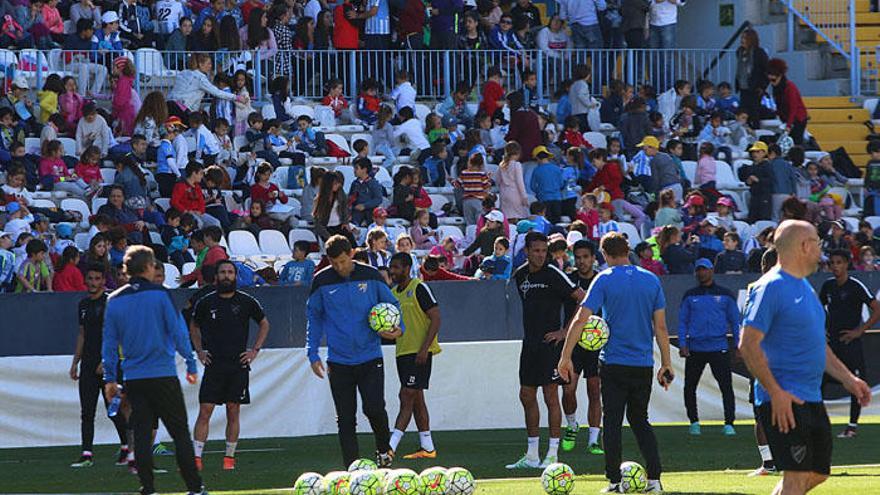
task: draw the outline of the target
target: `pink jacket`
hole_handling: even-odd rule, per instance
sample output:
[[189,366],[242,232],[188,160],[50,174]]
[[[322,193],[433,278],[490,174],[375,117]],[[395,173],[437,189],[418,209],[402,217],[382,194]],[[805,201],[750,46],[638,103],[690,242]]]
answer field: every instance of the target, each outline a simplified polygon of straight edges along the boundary
[[43,18],[43,22],[52,34],[64,34],[64,21],[58,9],[54,7],[50,7],[49,5],[44,5],[41,12]]
[[77,93],[69,93],[65,92],[59,96],[59,106],[67,124],[67,131],[71,133],[75,131],[78,122],[82,117],[82,109],[85,103],[83,96]]
[[700,185],[717,180],[716,179],[716,164],[714,158],[710,156],[704,156],[699,159],[695,174],[695,185]]
[[64,161],[60,158],[55,158],[43,157],[39,163],[39,174],[41,178],[48,177],[52,177],[54,183],[59,182],[62,177],[65,178],[71,177],[69,171]]
[[[273,30],[269,28],[268,33],[268,40],[262,42],[259,47],[260,60],[265,60],[272,59],[276,54],[278,50],[276,41]],[[247,43],[248,39],[248,27],[246,26],[239,30],[242,47],[244,49],[250,49]]]
[[425,234],[422,227],[417,223],[410,228],[410,233],[415,244],[414,249],[424,250],[432,248],[435,244],[436,238]]
[[120,133],[125,136],[129,136],[133,132],[134,122],[136,115],[134,92],[133,86],[134,82],[133,77],[120,75],[115,87],[112,97],[112,109],[119,122],[120,129]]

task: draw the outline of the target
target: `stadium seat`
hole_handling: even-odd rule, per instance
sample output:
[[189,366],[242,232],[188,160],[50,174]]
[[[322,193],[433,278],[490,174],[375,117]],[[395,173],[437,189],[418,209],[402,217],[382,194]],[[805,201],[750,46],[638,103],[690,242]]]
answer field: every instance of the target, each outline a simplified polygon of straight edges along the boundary
[[289,171],[291,169],[287,166],[281,166],[274,170],[270,178],[270,183],[276,184],[278,187],[283,189],[287,187]]
[[25,139],[25,150],[27,154],[37,155],[41,155],[41,151],[40,140],[38,137],[30,137]]
[[868,222],[872,227],[874,229],[880,228],[880,216],[868,216],[863,219]]
[[161,235],[159,232],[151,231],[149,233],[151,243],[156,244],[164,245]]
[[342,165],[340,166],[336,166],[333,170],[342,174],[344,178],[344,182],[343,189],[347,192],[350,188],[353,183],[356,179],[353,167],[348,165]]
[[386,230],[389,242],[389,245],[393,246],[399,236],[403,234],[408,234],[408,231],[406,227],[397,225],[399,226],[386,226]]
[[315,119],[315,112],[313,107],[306,105],[292,105],[287,110],[290,115],[296,119],[300,116],[305,115],[309,117],[313,120]]
[[76,233],[74,237],[74,242],[76,246],[80,251],[84,252],[88,251],[89,245],[90,240],[88,232]]
[[318,243],[318,240],[314,233],[310,230],[297,228],[291,230],[288,235],[288,244],[292,247],[297,241],[304,240],[311,243]]
[[185,276],[195,271],[196,266],[196,262],[187,262],[182,265],[181,275]]
[[262,254],[259,245],[251,232],[240,230],[232,231],[228,235],[229,249],[230,254],[245,256],[257,255]]
[[684,169],[687,179],[693,184],[695,180],[695,176],[697,164],[697,162],[693,161],[682,161],[682,166]]
[[164,263],[165,280],[164,285],[166,288],[173,289],[180,287],[179,280],[181,275],[179,271],[175,265],[168,263]]
[[88,226],[89,222],[89,217],[92,215],[88,205],[83,200],[75,198],[69,198],[61,201],[61,209],[65,211],[76,211],[81,213],[82,219],[80,225],[84,226]]
[[620,232],[627,236],[628,242],[631,248],[636,246],[640,241],[641,243],[641,238],[637,228],[633,224],[626,222],[619,222]]
[[330,129],[334,129],[336,125],[335,115],[332,109],[328,106],[323,105],[319,105],[314,108],[314,118],[320,125],[322,127]]
[[157,198],[153,200],[154,205],[155,205],[162,209],[162,211],[166,212],[171,209],[170,198]]
[[173,78],[177,75],[178,71],[167,69],[161,54],[156,48],[141,48],[135,51],[135,64],[140,75],[145,78],[144,83],[149,86],[161,86],[165,84],[166,78]]
[[58,137],[57,139],[62,143],[64,151],[64,155],[78,158],[76,151],[76,143],[74,139],[65,137]]
[[726,161],[715,160],[716,166],[716,189],[738,189],[745,188],[748,187],[735,176],[731,167]]
[[326,134],[325,139],[334,143],[342,149],[349,153],[353,156],[355,155],[346,140],[342,135],[338,134]]
[[462,239],[464,236],[462,231],[459,227],[451,225],[439,225],[437,230],[438,232],[438,236],[441,241],[447,237],[451,237],[455,239]]
[[760,220],[755,222],[752,226],[752,232],[754,236],[757,236],[760,232],[769,227],[773,227],[775,228],[778,224],[775,222],[767,220]]
[[595,148],[600,148],[607,149],[607,139],[605,135],[599,132],[584,132],[583,137]]
[[0,49],[0,65],[7,67],[18,67],[18,58],[14,52],[10,50],[6,49]]
[[744,221],[738,220],[734,220],[733,223],[736,230],[741,239],[741,244],[744,244],[752,235],[752,229],[751,225]]
[[841,219],[844,223],[850,232],[857,232],[858,230],[859,219],[851,217],[842,217]]
[[105,185],[109,185],[113,184],[115,179],[116,173],[116,169],[105,168],[101,168],[102,182]]
[[472,224],[471,225],[467,225],[465,231],[465,236],[467,239],[473,241],[476,237],[476,225]]
[[422,124],[423,129],[425,125],[425,119],[427,115],[431,113],[431,109],[427,106],[420,103],[416,103],[414,111],[415,117]]
[[373,149],[372,141],[372,137],[370,134],[362,133],[356,133],[351,135],[350,140],[351,145],[353,151],[354,147],[354,143],[359,140],[363,140],[366,141],[370,149],[370,155],[376,155],[376,150]]
[[259,232],[259,243],[261,253],[277,256],[289,255],[291,251],[287,240],[281,232],[277,230],[266,229]]
[[378,170],[376,170],[374,178],[390,192],[393,187],[393,180],[387,169],[379,166]]
[[276,119],[276,114],[274,108],[272,104],[264,104],[261,109],[261,113],[264,119],[267,120]]
[[248,143],[246,136],[242,135],[240,136],[236,136],[233,140],[233,147],[237,150],[241,150],[241,148],[245,147]]
[[446,196],[434,194],[429,194],[429,198],[431,199],[432,203],[430,210],[434,213],[438,215],[444,211],[442,209],[445,204],[449,203],[449,200]]

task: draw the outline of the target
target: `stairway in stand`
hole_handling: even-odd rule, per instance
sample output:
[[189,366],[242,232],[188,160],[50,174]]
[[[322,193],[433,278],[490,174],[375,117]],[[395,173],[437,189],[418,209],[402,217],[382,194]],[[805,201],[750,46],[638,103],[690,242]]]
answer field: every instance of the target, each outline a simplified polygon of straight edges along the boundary
[[818,142],[822,150],[830,151],[843,146],[858,168],[863,168],[869,159],[866,150],[867,142],[866,138],[869,132],[864,122],[870,120],[869,112],[862,108],[859,103],[851,102],[849,97],[842,96],[832,97],[803,97],[810,117],[808,125],[808,130]]

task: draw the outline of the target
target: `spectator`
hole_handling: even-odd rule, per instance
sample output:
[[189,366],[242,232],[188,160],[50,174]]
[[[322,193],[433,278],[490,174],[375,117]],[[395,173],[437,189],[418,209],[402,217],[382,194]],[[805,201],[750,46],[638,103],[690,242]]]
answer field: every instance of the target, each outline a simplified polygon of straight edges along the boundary
[[153,47],[154,43],[154,33],[155,29],[148,6],[138,5],[138,0],[123,0],[119,5],[119,13],[121,37],[129,43],[129,48],[133,50],[146,47]]
[[[349,193],[349,203],[352,209],[351,215],[352,223],[358,226],[366,226],[369,222],[373,209],[381,205],[383,197],[383,189],[379,182],[371,176],[372,164],[369,159],[359,159],[354,164],[354,171],[356,179],[351,185]],[[409,175],[408,169],[406,174]]]
[[748,267],[745,253],[741,250],[740,246],[741,240],[738,234],[734,232],[725,232],[723,240],[724,251],[720,252],[715,258],[715,272],[719,274],[730,273],[742,273],[746,272]]
[[528,217],[529,202],[523,178],[522,165],[519,160],[521,156],[521,147],[517,142],[511,141],[504,146],[504,155],[494,179],[499,189],[500,203],[501,210],[506,218],[515,223]]
[[468,107],[467,100],[471,90],[470,85],[464,81],[457,84],[454,92],[450,95],[436,108],[436,112],[442,117],[446,117],[450,119],[448,122],[453,125],[463,125],[469,128],[474,125],[474,116]]
[[479,13],[474,10],[470,10],[464,13],[464,28],[458,37],[457,49],[462,50],[483,50],[489,48],[489,42],[484,30],[480,26],[481,19]]
[[466,224],[469,225],[476,224],[482,209],[482,202],[489,190],[492,181],[484,169],[484,159],[482,154],[474,154],[468,159],[467,168],[459,173],[458,179],[454,184],[457,190],[456,193],[461,195],[461,208]]
[[119,56],[123,56],[123,47],[119,32],[119,17],[117,13],[113,11],[104,12],[101,18],[101,28],[96,30],[92,39],[92,58],[94,62],[105,66],[109,66],[112,60]]
[[424,250],[428,250],[439,243],[438,233],[430,228],[430,211],[423,209],[416,210],[414,221],[410,231],[412,241],[415,249]]
[[320,186],[314,201],[314,206],[312,214],[314,219],[314,231],[320,239],[325,240],[334,235],[342,235],[348,238],[352,245],[356,245],[354,233],[349,225],[351,217],[351,211],[349,207],[348,197],[342,189],[343,183],[342,176],[334,172],[327,172],[321,178]]
[[48,0],[43,4],[42,11],[43,22],[49,31],[53,41],[59,44],[63,43],[64,39],[64,20],[57,7],[59,0]]
[[[232,230],[246,230],[252,233],[256,239],[262,230],[280,230],[281,224],[267,213],[267,207],[264,201],[259,199],[252,199],[248,213],[236,219],[232,226]],[[285,229],[290,228],[285,225]]]
[[550,161],[554,157],[545,146],[536,146],[533,151],[532,158],[538,162],[538,166],[534,170],[530,180],[530,186],[537,199],[545,205],[548,219],[553,225],[560,221],[562,200],[562,191],[565,186],[562,171],[558,165]]
[[[555,80],[562,79],[562,74],[563,64],[570,59],[570,53],[569,51],[572,47],[571,39],[565,29],[564,21],[557,14],[550,18],[548,25],[538,31],[536,38],[536,42],[537,46],[546,57],[548,76],[551,80]],[[529,1],[529,5],[534,8],[529,0],[522,1]]]
[[682,183],[682,178],[678,167],[670,156],[666,153],[659,151],[659,141],[654,136],[646,136],[639,145],[650,159],[651,174],[654,184],[651,192],[659,191],[667,188],[673,190],[676,196],[676,200],[682,199],[683,191]]
[[116,127],[119,135],[126,136],[132,136],[135,118],[139,110],[140,99],[134,89],[134,79],[136,72],[133,62],[125,57],[117,57],[113,62],[113,73],[116,78],[116,82],[113,93],[111,110],[116,122]]
[[200,52],[217,51],[219,47],[219,37],[215,19],[212,17],[205,17],[202,22],[197,31],[192,31],[187,40],[187,51]]
[[605,11],[607,7],[606,0],[557,0],[561,18],[567,22],[572,32],[572,40],[575,48],[584,49],[599,49],[604,48],[603,36],[599,24],[599,12]]
[[529,158],[529,162],[524,163],[524,177],[526,186],[531,188],[531,176],[536,164],[531,157],[535,148],[543,144],[543,137],[537,114],[525,105],[522,93],[515,92],[508,95],[508,103],[511,109],[509,130],[505,138],[506,142],[514,141],[519,143],[521,147],[521,156]]
[[78,26],[76,31],[79,32],[79,20],[86,20],[90,21],[93,27],[97,29],[100,25],[101,19],[101,9],[96,6],[92,0],[81,0],[77,3],[74,3],[70,8],[69,16],[72,23]]
[[39,114],[38,119],[39,123],[44,124],[48,122],[50,116],[57,113],[59,109],[58,97],[65,92],[64,86],[61,77],[57,74],[50,74],[46,79],[42,90],[37,93],[37,97],[39,104]]
[[517,37],[513,29],[513,18],[509,15],[503,15],[497,25],[492,27],[488,39],[490,48],[494,50],[503,51],[507,57],[507,61],[513,61],[513,65],[519,66],[524,61],[525,54],[524,47]]
[[269,21],[268,15],[263,8],[259,7],[249,10],[247,25],[239,30],[239,33],[242,44],[251,50],[256,50],[260,61],[268,60],[274,58],[278,49],[273,31],[268,27]]
[[620,232],[619,224],[613,219],[615,208],[611,203],[604,202],[599,205],[599,209],[600,221],[597,227],[598,236],[600,239],[607,234],[611,232]]
[[590,95],[591,67],[586,64],[575,65],[573,77],[574,81],[569,91],[569,101],[571,105],[571,115],[577,117],[580,123],[580,129],[591,130],[589,124],[588,115],[590,111],[595,109],[597,105],[594,100]]
[[658,209],[655,215],[654,227],[663,227],[667,225],[671,225],[680,229],[683,227],[683,223],[680,210],[677,205],[673,191],[669,189],[664,189],[659,193]]
[[632,49],[641,49],[647,47],[648,34],[645,28],[648,24],[647,19],[653,2],[650,0],[621,0],[620,13],[623,19],[621,27],[627,48]]
[[737,64],[735,80],[735,88],[739,92],[741,108],[748,113],[749,121],[753,128],[758,128],[761,112],[761,99],[769,83],[768,74],[768,56],[765,50],[761,48],[757,31],[750,28],[743,32],[740,39],[741,43],[736,52],[737,58]]
[[431,33],[430,44],[430,49],[435,50],[449,50],[454,49],[456,40],[454,31],[455,17],[462,12],[464,4],[463,0],[432,0],[430,3],[430,29]]
[[502,120],[502,109],[504,106],[504,97],[505,91],[501,84],[503,75],[501,69],[496,66],[491,66],[487,72],[487,79],[484,84],[479,110],[487,114],[494,120]]
[[219,220],[206,213],[206,208],[204,196],[200,184],[204,176],[204,171],[199,163],[192,161],[186,166],[184,179],[175,184],[171,196],[171,206],[183,213],[189,213],[198,221],[200,225],[209,225],[220,226]]
[[74,174],[71,173],[62,158],[63,148],[61,141],[54,140],[46,143],[42,153],[43,157],[40,161],[40,181],[44,188],[50,189],[56,191],[63,191],[83,200],[88,195],[93,195],[96,191],[85,182]]
[[54,274],[46,259],[49,250],[43,241],[37,239],[33,239],[27,242],[25,253],[26,251],[27,259],[22,263],[17,272],[18,284],[16,291],[18,293],[43,292],[53,292],[53,278]]
[[424,282],[433,281],[468,281],[472,278],[456,274],[447,270],[445,266],[444,258],[440,256],[429,255],[425,260],[421,268],[421,277]]
[[673,49],[677,47],[676,38],[676,27],[678,16],[678,9],[685,5],[685,0],[657,0],[651,3],[650,22],[650,48],[659,49]]
[[97,146],[101,152],[101,156],[107,156],[111,147],[115,146],[116,142],[114,138],[111,130],[103,116],[99,115],[95,104],[90,102],[83,107],[83,117],[76,126],[76,152],[81,155],[88,146]]
[[80,254],[76,246],[68,246],[64,250],[57,264],[52,283],[53,292],[64,292],[85,291],[86,289],[83,275],[77,267],[80,259]]
[[58,97],[60,111],[64,119],[65,124],[62,130],[63,134],[70,135],[74,134],[78,123],[82,116],[82,110],[85,104],[85,99],[78,92],[77,82],[75,78],[71,76],[66,76],[62,81],[66,91]]
[[180,72],[174,79],[174,85],[168,95],[168,114],[186,118],[190,112],[198,110],[206,93],[220,100],[233,100],[237,102],[247,101],[247,97],[226,92],[218,88],[211,83],[207,75],[212,72],[213,63],[209,54],[197,53],[190,57],[188,69]]
[[642,240],[635,248],[635,253],[639,258],[639,264],[642,268],[651,272],[658,276],[665,275],[667,274],[666,268],[660,260],[654,258],[654,247],[649,243]]
[[[107,68],[103,64],[94,62],[91,57],[92,49],[92,41],[94,34],[95,26],[92,19],[81,19],[76,24],[76,33],[68,35],[63,45],[65,62],[70,70],[78,75],[78,87],[87,95],[100,94],[107,78]],[[70,93],[70,87],[66,83],[66,87]],[[83,0],[89,4],[90,0]]]
[[333,47],[338,50],[354,50],[359,48],[360,35],[360,31],[352,21],[358,15],[357,10],[350,2],[346,1],[334,7],[333,16],[333,27],[332,31],[333,37]]
[[532,0],[516,0],[516,5],[513,6],[510,11],[513,18],[524,18],[528,20],[529,30],[534,30],[543,25],[540,11],[532,2]]
[[415,118],[413,109],[409,107],[404,107],[399,113],[401,124],[396,126],[394,130],[394,139],[398,140],[402,137],[406,137],[407,147],[412,151],[418,150],[418,159],[419,163],[423,163],[428,157],[430,153],[430,144],[423,131],[421,123]]
[[[771,177],[771,219],[775,222],[780,222],[780,217],[783,203],[790,197],[797,194],[797,175],[791,163],[784,159],[781,155],[781,151],[778,145],[775,144],[768,147],[770,161],[769,166]],[[816,169],[818,173],[818,165]]]
[[315,264],[306,258],[311,249],[308,241],[299,240],[295,242],[292,251],[292,260],[286,263],[283,267],[279,275],[279,284],[285,286],[304,287],[308,287],[311,283],[315,269]]
[[333,48],[333,13],[329,10],[322,10],[318,16],[316,21],[314,33],[314,50],[328,50]]
[[668,270],[669,274],[690,274],[694,273],[694,262],[698,259],[700,243],[697,235],[691,235],[686,244],[682,244],[682,234],[680,230],[673,226],[665,226],[658,235],[657,241],[661,256]]
[[774,100],[777,105],[777,114],[785,125],[786,130],[796,145],[802,145],[804,141],[804,135],[809,117],[798,87],[786,78],[788,68],[786,63],[783,59],[774,58],[767,62],[767,78],[773,87],[772,91]]
[[219,226],[209,226],[203,229],[204,239],[204,247],[199,254],[196,262],[197,266],[195,271],[180,278],[181,284],[187,283],[198,282],[200,286],[204,284],[204,271],[216,265],[220,261],[230,259],[225,249],[220,245],[220,241],[223,237],[223,233]]
[[464,256],[469,256],[479,249],[481,258],[491,256],[494,252],[495,239],[502,238],[506,239],[506,233],[503,228],[504,218],[500,211],[494,210],[486,214],[486,223],[481,231],[479,232],[474,240],[463,252]]
[[624,108],[624,113],[620,116],[619,121],[615,126],[619,129],[622,140],[626,147],[626,154],[630,156],[634,155],[637,151],[637,144],[641,142],[647,136],[652,134],[653,129],[648,115],[646,111],[647,107],[645,102],[641,97],[636,97],[626,104]]
[[772,215],[772,184],[773,178],[767,157],[768,148],[767,144],[761,141],[756,141],[749,150],[753,164],[744,166],[739,169],[739,179],[747,184],[750,188],[749,211],[749,223],[753,223],[759,220],[769,220]]
[[270,25],[278,50],[274,58],[274,75],[288,77],[292,76],[292,53],[294,49],[305,50],[314,50],[314,36],[315,20],[310,17],[302,17],[296,25],[296,44],[294,40],[294,33],[291,29],[292,10],[284,3],[275,3],[270,11]]
[[114,185],[110,187],[110,190],[108,202],[99,209],[97,213],[105,216],[111,220],[115,226],[122,227],[128,239],[134,244],[139,244],[143,242],[143,232],[145,229],[145,223],[140,218],[137,211],[126,206],[124,193],[121,186]]
[[12,292],[16,281],[15,274],[15,255],[11,250],[13,243],[12,239],[13,234],[9,232],[0,232],[0,294]]
[[[412,222],[415,211],[415,206],[414,202],[415,196],[415,192],[413,186],[413,176],[412,169],[406,166],[402,166],[394,176],[393,181],[392,201],[391,206],[394,211],[394,216]],[[368,159],[362,162],[366,167]],[[369,177],[369,171],[362,172]],[[371,163],[368,168],[371,169]]]
[[[608,93],[601,103],[600,112],[600,116],[602,123],[608,123],[618,127],[620,123],[621,116],[625,110],[625,104],[624,99],[626,91],[626,87],[624,83],[617,79],[612,79],[608,85]],[[627,142],[626,136],[623,141]]]

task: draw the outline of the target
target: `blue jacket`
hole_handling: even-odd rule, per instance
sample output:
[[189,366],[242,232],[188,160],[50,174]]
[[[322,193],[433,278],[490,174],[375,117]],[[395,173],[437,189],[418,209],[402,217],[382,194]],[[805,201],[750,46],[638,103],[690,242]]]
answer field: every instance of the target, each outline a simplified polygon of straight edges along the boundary
[[793,195],[797,194],[797,178],[796,173],[791,163],[781,158],[776,158],[769,163],[772,180],[772,190],[773,194],[782,194]]
[[[101,64],[105,64],[111,61],[118,56],[123,55],[123,45],[118,31],[106,37],[103,29],[96,29],[91,41],[91,45],[93,62]],[[102,49],[106,53],[101,53]]]
[[358,179],[352,183],[349,194],[351,206],[353,207],[360,204],[365,206],[365,210],[368,214],[375,208],[381,205],[383,198],[383,189],[381,185],[376,179],[371,178],[365,181]]
[[688,290],[683,296],[679,313],[679,327],[678,331],[679,345],[687,347],[690,351],[705,352],[714,352],[728,349],[727,332],[737,332],[740,321],[740,314],[735,295],[729,290],[714,283],[710,286],[698,286]]
[[562,199],[565,200],[578,197],[577,182],[579,178],[579,172],[574,166],[567,165],[562,168],[562,173],[564,184],[564,190],[562,193]]
[[[307,354],[310,362],[319,361],[318,349],[325,335],[328,349],[328,362],[344,365],[356,365],[382,358],[381,339],[369,326],[368,315],[373,306],[381,302],[391,303],[399,308],[399,303],[376,269],[360,263],[355,263],[354,270],[347,279],[343,278],[331,267],[324,268],[315,275],[307,303]],[[403,330],[403,320],[399,325]]]
[[142,278],[135,277],[126,285],[113,292],[108,299],[104,317],[102,357],[105,382],[117,382],[117,365],[121,357],[124,380],[169,377],[176,376],[175,350],[185,359],[188,373],[197,373],[197,368],[188,330],[181,314],[175,306],[167,290]]
[[562,169],[554,163],[545,163],[538,166],[534,171],[531,178],[530,186],[538,200],[543,202],[550,201],[560,201],[562,198],[562,191],[565,187]]

